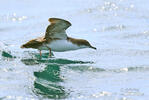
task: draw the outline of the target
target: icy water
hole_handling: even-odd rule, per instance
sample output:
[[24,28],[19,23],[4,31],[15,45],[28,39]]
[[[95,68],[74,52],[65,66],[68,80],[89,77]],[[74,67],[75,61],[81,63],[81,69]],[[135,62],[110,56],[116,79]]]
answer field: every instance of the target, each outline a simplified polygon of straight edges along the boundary
[[[149,33],[149,13],[148,0],[52,0],[1,0],[0,3],[0,72],[0,100],[45,100],[54,99],[69,100],[149,100]],[[51,17],[56,17],[68,20],[72,23],[72,26],[67,30],[68,36],[79,38],[87,39],[93,46],[97,47],[97,50],[85,49],[67,52],[54,52],[54,58],[48,58],[48,52],[44,52],[41,59],[37,50],[29,49],[21,49],[20,46],[29,40],[41,36],[43,36],[46,28],[49,23],[47,19]]]

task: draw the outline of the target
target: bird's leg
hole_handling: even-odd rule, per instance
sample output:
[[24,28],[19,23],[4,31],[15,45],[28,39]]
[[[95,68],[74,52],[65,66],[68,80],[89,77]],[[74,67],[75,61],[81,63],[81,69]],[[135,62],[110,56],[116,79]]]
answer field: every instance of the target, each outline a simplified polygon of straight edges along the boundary
[[51,57],[52,56],[51,52],[51,48],[49,48],[49,56]]

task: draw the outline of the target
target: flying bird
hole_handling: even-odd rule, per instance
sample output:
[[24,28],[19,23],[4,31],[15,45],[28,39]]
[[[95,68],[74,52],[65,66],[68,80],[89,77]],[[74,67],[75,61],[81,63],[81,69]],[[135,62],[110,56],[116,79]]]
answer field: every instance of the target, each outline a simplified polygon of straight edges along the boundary
[[87,40],[82,39],[78,39],[67,36],[66,31],[66,29],[70,27],[71,25],[71,23],[70,22],[63,19],[57,18],[49,18],[49,20],[48,21],[52,24],[48,25],[48,26],[45,33],[45,36],[34,39],[31,40],[21,46],[21,48],[29,48],[38,49],[40,53],[40,56],[42,56],[41,50],[49,50],[49,55],[51,58],[51,51],[60,52],[62,52],[67,51],[80,49],[84,48],[88,48],[97,49],[91,45]]

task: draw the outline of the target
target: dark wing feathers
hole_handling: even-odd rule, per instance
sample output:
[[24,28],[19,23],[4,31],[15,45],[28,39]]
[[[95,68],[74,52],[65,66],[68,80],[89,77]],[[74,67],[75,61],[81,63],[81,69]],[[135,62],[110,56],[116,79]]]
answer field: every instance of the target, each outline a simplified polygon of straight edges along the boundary
[[67,28],[71,26],[71,23],[65,20],[57,18],[50,18],[49,21],[51,24],[47,27],[45,37],[46,39],[51,38],[55,38],[66,39],[67,37],[67,35],[65,31]]
[[63,22],[67,24],[67,28],[72,25],[71,24],[70,22],[63,19],[55,18],[49,18],[49,22],[50,22],[52,23],[50,24],[55,23]]

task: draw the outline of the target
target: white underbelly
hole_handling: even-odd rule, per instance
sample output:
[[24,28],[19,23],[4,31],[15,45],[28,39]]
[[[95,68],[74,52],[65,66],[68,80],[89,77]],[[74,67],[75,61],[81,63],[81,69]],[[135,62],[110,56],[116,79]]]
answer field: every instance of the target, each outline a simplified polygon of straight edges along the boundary
[[52,42],[48,44],[47,43],[47,47],[51,48],[52,51],[60,52],[72,50],[80,49],[80,46],[75,45],[77,44],[72,44],[72,43],[66,40],[56,40]]

